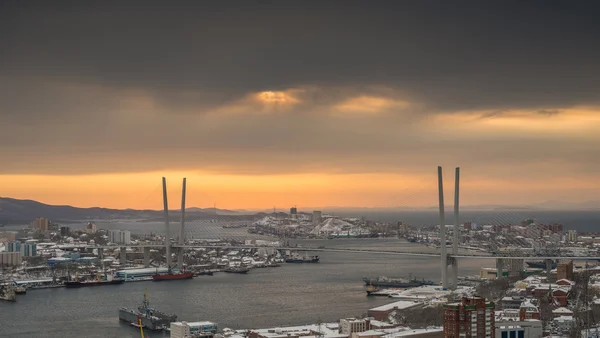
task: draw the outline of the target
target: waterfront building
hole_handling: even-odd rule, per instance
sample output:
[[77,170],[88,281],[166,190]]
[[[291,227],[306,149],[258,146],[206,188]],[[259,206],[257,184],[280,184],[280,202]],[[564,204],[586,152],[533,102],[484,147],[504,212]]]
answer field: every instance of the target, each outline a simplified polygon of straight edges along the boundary
[[444,305],[444,337],[449,338],[468,337],[495,338],[495,314],[494,312],[495,306],[493,302],[486,302],[485,298],[473,297],[474,298],[463,297],[461,303],[452,303]]
[[347,318],[345,319],[340,319],[340,333],[347,335],[351,335],[352,333],[359,332],[364,332],[370,329],[368,321],[365,319]]

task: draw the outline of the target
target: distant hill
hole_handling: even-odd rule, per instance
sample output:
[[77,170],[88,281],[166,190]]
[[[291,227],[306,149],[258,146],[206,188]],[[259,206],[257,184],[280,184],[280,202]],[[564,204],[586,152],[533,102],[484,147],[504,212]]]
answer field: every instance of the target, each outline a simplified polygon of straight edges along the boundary
[[[113,209],[96,207],[88,208],[80,208],[67,205],[50,205],[31,200],[22,200],[4,197],[0,197],[0,224],[5,223],[28,223],[38,217],[44,217],[56,222],[60,222],[90,219],[130,219],[153,220],[163,220],[163,210],[155,210]],[[202,208],[191,207],[186,209],[186,213],[189,217],[200,218],[209,218],[217,216],[223,217],[241,215],[236,211],[211,208],[202,209]],[[170,210],[169,215],[171,220],[178,220],[180,217],[180,210]]]

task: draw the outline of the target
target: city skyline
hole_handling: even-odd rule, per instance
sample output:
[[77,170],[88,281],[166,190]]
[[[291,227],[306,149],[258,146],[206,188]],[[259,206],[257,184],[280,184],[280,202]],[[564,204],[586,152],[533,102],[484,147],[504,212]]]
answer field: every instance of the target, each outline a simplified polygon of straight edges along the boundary
[[265,209],[297,205],[357,207],[427,206],[436,204],[436,166],[444,166],[447,200],[451,200],[453,167],[462,167],[461,197],[465,205],[489,204],[518,205],[555,200],[576,203],[596,200],[600,186],[600,139],[599,64],[600,50],[591,32],[598,31],[595,3],[574,6],[517,2],[455,4],[420,2],[348,2],[343,7],[327,3],[286,3],[262,4],[238,2],[236,6],[192,3],[168,10],[148,1],[142,7],[125,4],[71,5],[0,5],[0,37],[3,42],[0,76],[0,196],[85,207],[160,209],[160,196],[155,193],[162,176],[169,178],[170,204],[176,207],[182,177],[188,177],[188,205],[229,209]]

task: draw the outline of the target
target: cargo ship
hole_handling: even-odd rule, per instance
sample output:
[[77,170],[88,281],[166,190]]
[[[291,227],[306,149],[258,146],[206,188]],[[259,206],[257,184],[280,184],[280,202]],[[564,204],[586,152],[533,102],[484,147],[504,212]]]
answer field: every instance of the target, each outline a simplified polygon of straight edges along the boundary
[[101,279],[99,275],[96,280],[69,280],[64,282],[65,287],[70,288],[88,287],[93,286],[115,285],[124,283],[125,279],[121,278],[113,278],[112,275],[107,275],[105,279]]
[[404,288],[419,287],[425,285],[434,285],[435,283],[431,281],[412,279],[396,278],[391,278],[380,276],[376,278],[371,278],[363,277],[363,280],[367,286],[378,287]]
[[156,331],[167,329],[171,322],[175,322],[177,320],[177,316],[172,314],[167,314],[152,308],[151,309],[146,290],[142,304],[137,309],[119,308],[119,320],[127,322],[135,326],[140,326]]
[[285,262],[288,263],[318,263],[320,259],[319,256],[301,256],[303,257],[297,256],[289,256],[285,258]]
[[159,273],[152,275],[153,282],[154,281],[160,281],[175,280],[190,279],[194,277],[194,273],[192,272],[187,272],[183,271],[174,273],[170,268],[167,273]]

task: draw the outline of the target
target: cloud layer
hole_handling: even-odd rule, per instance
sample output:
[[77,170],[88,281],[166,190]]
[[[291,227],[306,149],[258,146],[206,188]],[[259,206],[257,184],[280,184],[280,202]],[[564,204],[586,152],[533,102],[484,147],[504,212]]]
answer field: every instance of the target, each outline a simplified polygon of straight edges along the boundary
[[3,4],[0,13],[0,150],[3,159],[0,174],[78,175],[100,173],[148,172],[158,170],[194,171],[218,175],[352,174],[396,173],[417,175],[440,164],[467,168],[481,177],[522,180],[574,176],[598,180],[600,113],[600,48],[597,43],[600,26],[594,15],[600,8],[593,2],[583,4],[507,1],[500,3],[478,2],[373,2],[345,1],[343,6],[325,2],[277,2],[270,4],[242,1],[210,6],[194,2],[167,8],[147,1],[135,6],[122,4],[37,5]]

